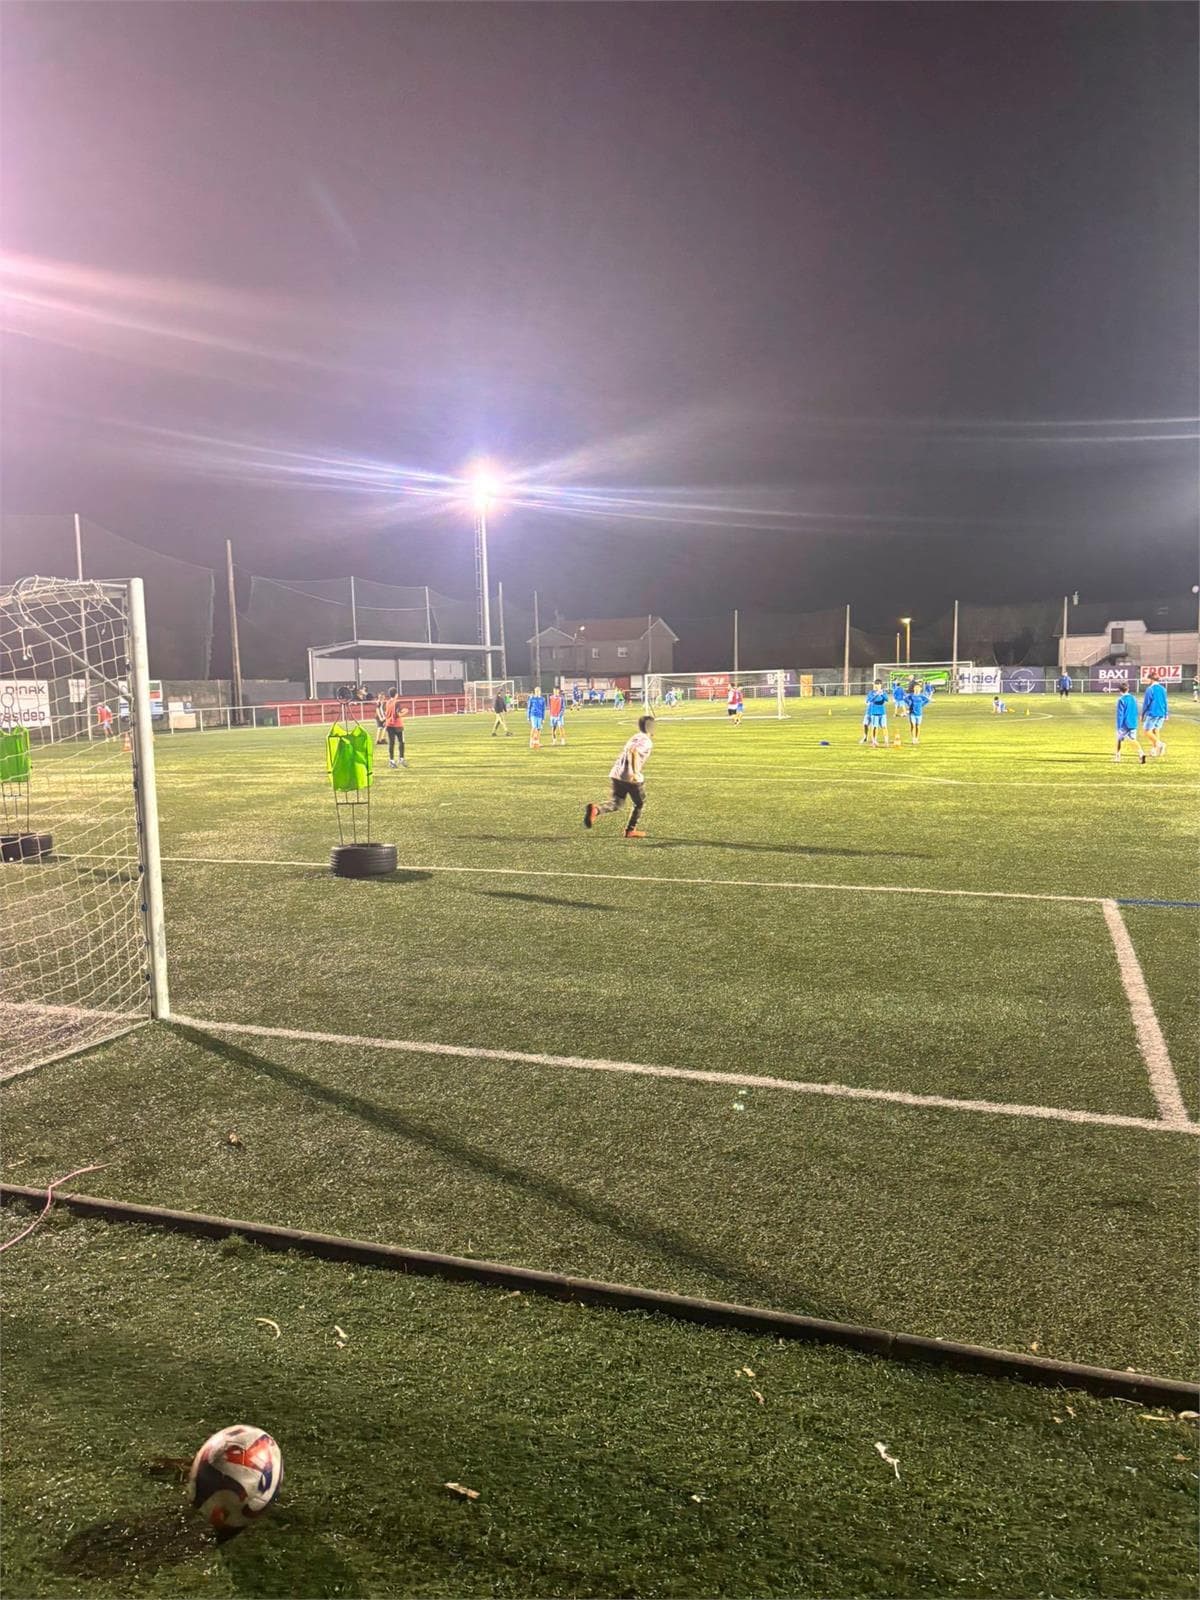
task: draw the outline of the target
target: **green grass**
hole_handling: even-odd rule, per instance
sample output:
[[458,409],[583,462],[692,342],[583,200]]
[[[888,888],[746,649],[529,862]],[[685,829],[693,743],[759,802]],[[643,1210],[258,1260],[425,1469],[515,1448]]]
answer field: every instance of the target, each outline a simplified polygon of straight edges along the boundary
[[[355,1273],[238,1251],[59,1222],[12,1253],[5,1387],[23,1442],[6,1484],[8,1589],[20,1593],[1171,1594],[1194,1588],[1187,1479],[1175,1426],[1144,1423],[1135,1409],[1055,1396],[573,1308]],[[486,737],[488,717],[413,723],[409,771],[378,775],[374,836],[396,840],[404,870],[386,882],[334,881],[321,865],[336,834],[318,730],[161,738],[158,749],[173,1005],[194,1018],[610,1060],[1153,1119],[1156,1113],[1107,928],[1097,903],[861,892],[851,885],[1200,901],[1195,858],[1200,726],[1181,705],[1164,763],[1112,766],[1108,702],[1033,703],[1004,721],[966,700],[933,704],[921,750],[860,750],[856,708],[793,702],[787,722],[688,717],[659,723],[643,843],[578,826],[633,718],[581,711],[565,751]],[[1181,1377],[1195,1373],[1197,1139],[1181,1134],[447,1055],[380,1051],[160,1025],[6,1085],[4,1176],[33,1184],[94,1160],[88,1191],[728,1298]],[[267,1526],[215,1556],[165,1518],[166,1555],[133,1556],[118,1531],[79,1542],[83,1528],[160,1513],[142,1456],[187,1452],[218,1423],[242,1419],[273,1427],[289,1455],[289,1499]],[[1196,1112],[1198,910],[1123,910],[1188,1104]],[[262,1347],[256,1313],[296,1326],[360,1299],[371,1343]],[[872,1445],[903,1426],[925,1465],[897,1486]],[[778,1370],[782,1387],[765,1407],[724,1393],[741,1364]],[[491,1475],[477,1507],[447,1505],[438,1483]],[[724,1486],[695,1506],[676,1479]]]
[[[6,1463],[5,1592],[19,1596],[336,1595],[552,1596],[561,1595],[1189,1595],[1194,1589],[1195,1430],[1126,1405],[913,1369],[840,1352],[682,1327],[670,1322],[336,1266],[62,1218],[24,1245],[9,1267],[4,1318],[10,1442]],[[285,1475],[279,1502],[257,1528],[218,1551],[184,1508],[178,1479],[155,1460],[189,1454],[213,1428],[233,1419],[270,1424],[284,1445]],[[452,1480],[479,1490],[479,1501],[464,1505],[441,1487]],[[874,1448],[880,1442],[899,1461],[899,1479]]]

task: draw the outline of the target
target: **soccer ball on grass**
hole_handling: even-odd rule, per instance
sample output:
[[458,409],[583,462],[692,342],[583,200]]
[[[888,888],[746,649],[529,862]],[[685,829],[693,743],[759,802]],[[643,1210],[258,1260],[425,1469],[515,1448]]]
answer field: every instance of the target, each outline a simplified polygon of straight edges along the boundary
[[276,1441],[262,1429],[250,1425],[238,1424],[224,1428],[207,1439],[196,1454],[189,1473],[188,1488],[193,1506],[219,1534],[228,1538],[248,1525],[267,1509],[277,1493],[282,1476],[282,1456]]

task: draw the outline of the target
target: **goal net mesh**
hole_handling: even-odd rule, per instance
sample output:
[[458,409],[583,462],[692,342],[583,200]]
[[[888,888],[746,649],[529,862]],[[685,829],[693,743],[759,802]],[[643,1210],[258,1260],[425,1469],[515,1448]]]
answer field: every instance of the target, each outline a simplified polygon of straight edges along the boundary
[[122,584],[30,579],[0,590],[0,963],[0,1080],[102,1041],[134,1024],[149,1014],[148,965],[131,742],[129,592]]
[[474,680],[464,684],[465,710],[469,713],[493,711],[496,695],[502,693],[511,704],[515,691],[513,679],[496,679],[494,680]]
[[728,716],[730,689],[736,687],[741,693],[745,717],[786,717],[786,694],[793,675],[781,669],[762,669],[737,673],[730,672],[651,674],[645,678],[643,694],[645,704],[658,715],[675,714]]

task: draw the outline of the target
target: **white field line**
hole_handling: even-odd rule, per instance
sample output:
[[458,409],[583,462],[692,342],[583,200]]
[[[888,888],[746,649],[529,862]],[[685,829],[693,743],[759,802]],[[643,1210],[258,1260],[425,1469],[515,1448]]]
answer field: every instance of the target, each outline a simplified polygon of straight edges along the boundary
[[1105,899],[1102,903],[1104,916],[1115,948],[1122,983],[1130,1006],[1139,1048],[1145,1063],[1151,1087],[1162,1118],[1166,1123],[1177,1126],[1189,1124],[1188,1116],[1160,1026],[1150,997],[1141,965],[1119,907],[1113,899]]
[[[396,871],[473,875],[502,875],[522,877],[650,883],[661,885],[800,891],[851,892],[1089,904],[1102,904],[1101,896],[891,885],[872,885],[809,881],[722,879],[695,877],[676,877],[634,873],[614,873],[525,868],[400,864]],[[329,860],[313,861],[163,856],[164,864],[192,864],[221,866],[329,869]]]
[[[1088,789],[1114,792],[1114,781],[1012,779],[976,780],[921,774],[879,771],[871,776],[845,776],[822,774],[815,763],[804,775],[771,775],[771,787],[791,784],[808,786],[869,785],[889,781],[916,785],[927,784],[962,787],[1017,788]],[[495,774],[441,767],[416,770],[410,767],[401,773],[381,775],[382,781],[408,785],[432,779],[455,783],[476,782],[494,785]],[[325,769],[303,764],[289,765],[275,773],[238,777],[238,790],[275,789],[293,774],[325,782]],[[656,784],[655,793],[667,794],[675,789],[695,784],[709,788],[722,785],[745,785],[743,778],[696,772],[692,774],[678,770]],[[1138,793],[1162,796],[1200,792],[1200,784],[1180,782],[1143,784]],[[168,786],[179,789],[211,789],[211,779],[172,771]],[[506,774],[506,781],[536,782],[543,774],[533,771]],[[1111,762],[1110,754],[1096,759]]]
[[942,1096],[794,1080],[754,1074],[733,1073],[423,1041],[408,1041],[229,1022],[176,1015],[172,1020],[179,1024],[214,1032],[383,1051],[495,1061],[769,1089],[798,1094],[905,1105],[910,1107],[958,1111],[1149,1131],[1200,1134],[1200,1123],[1164,1120],[1060,1108],[956,1099]]

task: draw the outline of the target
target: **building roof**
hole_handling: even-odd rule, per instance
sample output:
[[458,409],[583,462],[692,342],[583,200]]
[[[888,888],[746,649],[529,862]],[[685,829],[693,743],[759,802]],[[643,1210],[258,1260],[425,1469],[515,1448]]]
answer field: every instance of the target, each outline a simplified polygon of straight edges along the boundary
[[[556,633],[570,640],[582,643],[634,642],[644,638],[648,630],[646,616],[631,618],[603,619],[584,619],[565,621],[542,629],[538,637],[544,640],[548,634]],[[651,621],[668,632],[673,640],[679,639],[661,617],[654,616]]]

